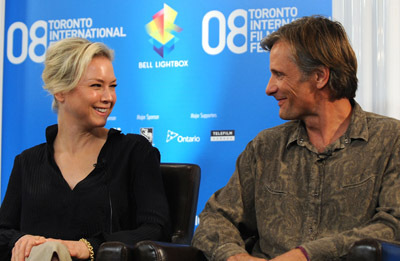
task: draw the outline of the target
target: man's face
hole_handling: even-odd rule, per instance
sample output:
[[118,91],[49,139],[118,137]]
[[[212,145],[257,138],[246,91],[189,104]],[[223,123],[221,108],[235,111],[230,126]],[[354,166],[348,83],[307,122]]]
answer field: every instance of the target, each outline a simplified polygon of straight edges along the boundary
[[304,76],[293,60],[289,44],[284,41],[279,41],[274,44],[270,52],[270,65],[271,77],[266,89],[266,94],[273,97],[277,100],[280,107],[279,116],[283,119],[287,120],[300,119],[304,120],[304,118],[312,114],[316,105],[314,93],[316,89],[311,76]]

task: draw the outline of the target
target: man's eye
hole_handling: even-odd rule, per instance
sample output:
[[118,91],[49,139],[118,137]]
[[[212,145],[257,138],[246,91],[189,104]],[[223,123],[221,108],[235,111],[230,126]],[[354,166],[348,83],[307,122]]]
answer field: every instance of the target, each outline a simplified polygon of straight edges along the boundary
[[117,84],[113,84],[111,85],[109,86],[113,88],[117,87]]

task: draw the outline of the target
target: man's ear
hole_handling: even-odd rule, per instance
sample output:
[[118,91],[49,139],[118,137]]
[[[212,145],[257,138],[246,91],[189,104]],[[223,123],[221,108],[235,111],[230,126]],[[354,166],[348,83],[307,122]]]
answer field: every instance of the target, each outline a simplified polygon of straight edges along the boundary
[[318,89],[320,89],[324,88],[327,84],[329,80],[330,76],[330,70],[328,67],[324,66],[319,66],[315,71],[315,75],[316,85]]
[[60,103],[62,103],[65,99],[64,93],[63,92],[59,92],[59,93],[54,94],[55,99]]

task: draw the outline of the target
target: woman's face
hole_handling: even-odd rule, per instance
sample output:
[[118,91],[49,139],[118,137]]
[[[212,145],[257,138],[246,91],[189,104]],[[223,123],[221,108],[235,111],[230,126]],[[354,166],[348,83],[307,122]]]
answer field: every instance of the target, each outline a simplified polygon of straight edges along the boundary
[[64,118],[68,120],[70,124],[78,124],[90,129],[94,127],[104,127],[116,101],[116,96],[115,87],[117,86],[113,68],[111,61],[107,57],[99,56],[92,59],[86,70],[75,88],[71,92],[60,94],[62,100],[58,99],[61,106],[58,110],[62,109],[64,113]]

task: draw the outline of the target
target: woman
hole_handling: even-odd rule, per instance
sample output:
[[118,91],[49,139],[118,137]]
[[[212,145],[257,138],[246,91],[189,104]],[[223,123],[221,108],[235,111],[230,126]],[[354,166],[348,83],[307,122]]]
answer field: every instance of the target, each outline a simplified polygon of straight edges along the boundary
[[63,249],[75,259],[92,259],[102,241],[120,241],[130,244],[146,239],[161,240],[168,236],[169,224],[169,213],[161,179],[159,166],[160,158],[159,152],[143,136],[131,134],[125,135],[114,129],[103,128],[116,102],[116,89],[117,84],[112,65],[113,53],[105,45],[78,38],[71,38],[57,42],[49,48],[46,54],[45,68],[42,75],[44,86],[54,97],[53,106],[58,115],[58,124],[46,128],[46,138],[47,142],[26,150],[16,157],[5,197],[0,210],[0,260],[22,260],[29,256],[38,255],[40,260],[44,260],[40,253],[48,251],[48,247],[57,249],[60,261]]

